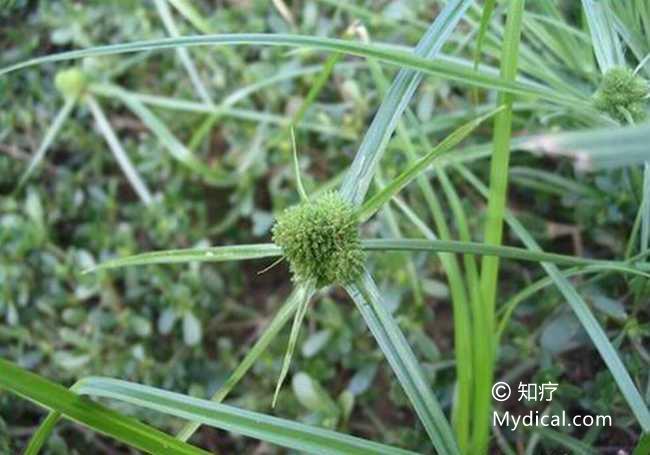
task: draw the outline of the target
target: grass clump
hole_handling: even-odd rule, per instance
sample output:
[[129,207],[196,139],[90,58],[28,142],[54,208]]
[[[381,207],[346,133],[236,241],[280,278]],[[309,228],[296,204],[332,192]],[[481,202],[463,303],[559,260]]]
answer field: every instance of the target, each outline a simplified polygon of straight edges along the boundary
[[352,205],[344,200],[338,192],[328,192],[313,200],[306,200],[297,205],[288,208],[278,216],[273,231],[273,240],[282,250],[289,262],[294,281],[303,282],[314,279],[319,287],[334,284],[346,284],[355,281],[361,274],[366,254],[362,250],[359,232],[359,222],[357,213]]
[[635,121],[643,120],[647,114],[645,107],[648,93],[648,84],[644,79],[636,75],[631,69],[623,67],[614,67],[605,73],[598,90],[594,96],[594,104],[597,109],[607,114],[618,121],[625,122],[630,118]]

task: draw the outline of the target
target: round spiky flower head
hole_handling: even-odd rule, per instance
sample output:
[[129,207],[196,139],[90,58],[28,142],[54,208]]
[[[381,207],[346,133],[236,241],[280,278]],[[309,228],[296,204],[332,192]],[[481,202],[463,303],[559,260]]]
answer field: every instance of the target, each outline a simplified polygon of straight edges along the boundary
[[289,263],[294,280],[299,282],[314,279],[319,287],[331,284],[347,284],[357,279],[361,274],[365,257],[361,244],[359,233],[359,221],[354,207],[342,198],[338,192],[328,192],[315,199],[304,201],[297,205],[288,208],[278,216],[272,231],[274,241],[282,250]]
[[608,114],[613,118],[622,122],[627,120],[626,111],[630,115],[633,120],[638,121],[644,119],[646,115],[645,104],[646,106],[646,97],[649,91],[647,82],[642,78],[634,74],[631,69],[623,67],[614,67],[605,73],[598,90],[594,96],[594,104],[597,109]]
[[56,87],[65,98],[75,98],[82,94],[86,87],[87,83],[87,79],[85,74],[79,69],[74,67],[57,72],[54,82]]

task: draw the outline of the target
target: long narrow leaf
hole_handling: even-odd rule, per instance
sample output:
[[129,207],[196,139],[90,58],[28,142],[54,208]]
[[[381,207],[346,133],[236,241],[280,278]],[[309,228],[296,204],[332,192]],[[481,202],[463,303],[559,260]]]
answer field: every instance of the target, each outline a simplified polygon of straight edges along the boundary
[[[422,78],[422,73],[403,68],[398,73],[385,96],[366,133],[354,159],[347,172],[341,187],[341,195],[357,206],[362,202],[374,175],[374,170],[390,139],[404,110],[405,110]],[[419,42],[414,51],[414,55],[430,60],[434,59],[462,16],[473,2],[473,0],[453,0],[448,2],[438,15]]]
[[80,381],[75,387],[76,393],[114,399],[185,419],[200,422],[207,425],[255,438],[293,449],[315,454],[396,454],[414,454],[407,451],[324,429],[241,409],[218,403],[147,386],[109,378],[90,377]]
[[136,97],[130,96],[128,92],[118,87],[112,87],[112,93],[124,103],[154,134],[173,157],[181,163],[204,177],[208,180],[214,180],[217,175],[204,164],[186,147],[179,141],[161,120],[140,101]]
[[[267,349],[270,344],[277,336],[297,309],[303,299],[311,299],[315,291],[313,285],[302,285],[295,288],[285,303],[276,313],[273,319],[264,330],[262,334],[251,348],[226,381],[211,398],[212,401],[221,402],[230,392],[243,377],[252,366],[259,356]],[[178,438],[184,441],[188,440],[195,431],[199,428],[200,424],[193,422],[187,424],[177,435]]]
[[0,69],[0,76],[24,68],[49,62],[63,61],[87,57],[153,50],[158,50],[186,46],[213,45],[254,45],[302,47],[372,58],[402,67],[480,87],[498,90],[516,94],[537,96],[567,106],[587,106],[587,101],[556,93],[543,86],[526,82],[510,82],[501,80],[498,76],[483,70],[474,71],[471,64],[462,64],[450,59],[430,60],[420,57],[408,52],[396,49],[392,46],[373,44],[362,44],[357,42],[338,39],[298,35],[276,34],[223,34],[211,35],[186,36],[175,38],[166,38],[102,46],[53,54],[28,60]]
[[104,137],[111,151],[135,192],[145,205],[150,205],[153,199],[150,191],[131,162],[122,146],[109,122],[100,106],[92,95],[87,94],[85,100],[96,121],[98,129]]
[[583,7],[587,20],[591,34],[594,51],[600,68],[603,73],[616,66],[624,65],[625,61],[621,44],[614,26],[613,15],[607,6],[607,2],[600,0],[582,0]]
[[534,262],[545,262],[568,266],[599,266],[613,270],[649,277],[649,274],[637,268],[630,266],[624,262],[605,260],[592,259],[526,249],[499,245],[491,245],[482,243],[438,240],[400,238],[402,239],[371,239],[362,241],[363,248],[368,251],[386,251],[390,250],[407,251],[413,251],[446,252],[490,256]]
[[25,370],[6,360],[0,358],[0,387],[49,409],[58,411],[66,417],[79,423],[93,430],[114,438],[136,448],[152,454],[170,454],[199,455],[208,453],[178,440],[156,429],[141,423],[132,418],[124,416],[86,398],[80,397],[64,387]]
[[[542,266],[566,300],[602,357],[627,402],[642,428],[644,432],[650,432],[650,412],[648,408],[626,369],[616,349],[611,342],[586,303],[567,279],[554,264],[543,262]],[[525,228],[510,212],[506,211],[505,218],[510,227],[514,232],[530,250],[540,251],[539,245]],[[462,165],[458,165],[457,168],[468,182],[472,184],[483,197],[487,197],[487,187]]]
[[84,273],[94,272],[99,270],[130,266],[137,266],[155,264],[166,264],[192,262],[218,262],[256,259],[281,256],[281,249],[274,244],[251,244],[249,245],[223,246],[217,247],[184,249],[157,251],[109,260],[98,265],[90,269],[85,270]]
[[69,116],[77,100],[73,98],[67,98],[58,113],[53,122],[48,129],[38,149],[30,161],[27,168],[21,177],[16,188],[20,188],[27,180],[36,168],[45,157],[46,153],[65,121]]
[[[189,52],[186,48],[178,47],[176,51],[181,62],[185,68],[195,90],[204,103],[210,105],[214,104],[207,89],[203,83],[191,58]],[[180,36],[169,7],[166,0],[154,0],[155,5],[163,23],[168,33],[171,37],[176,37]]]
[[416,358],[397,323],[387,309],[372,278],[368,273],[365,272],[356,284],[347,285],[346,289],[352,298],[402,386],[414,407],[425,429],[429,435],[438,453],[448,455],[460,454],[452,430]]
[[497,108],[463,125],[450,134],[430,151],[428,153],[412,164],[379,192],[366,201],[359,210],[359,217],[362,222],[369,219],[374,213],[407,185],[428,168],[429,165],[437,158],[450,151],[464,139],[484,121],[500,111],[501,108]]

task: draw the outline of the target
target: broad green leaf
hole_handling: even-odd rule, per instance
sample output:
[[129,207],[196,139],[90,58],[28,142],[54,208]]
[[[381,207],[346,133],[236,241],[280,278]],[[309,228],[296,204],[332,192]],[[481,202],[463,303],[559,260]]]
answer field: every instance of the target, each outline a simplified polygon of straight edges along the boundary
[[147,386],[108,378],[91,377],[79,381],[74,388],[76,393],[114,399],[184,419],[198,422],[217,428],[251,437],[296,450],[316,454],[410,454],[411,452],[340,433],[222,404]]

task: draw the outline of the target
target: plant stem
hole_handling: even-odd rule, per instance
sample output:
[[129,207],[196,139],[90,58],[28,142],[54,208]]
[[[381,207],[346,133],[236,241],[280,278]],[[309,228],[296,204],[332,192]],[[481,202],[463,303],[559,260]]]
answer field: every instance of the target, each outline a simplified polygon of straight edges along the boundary
[[[474,428],[472,453],[479,454],[486,453],[488,447],[489,425],[489,413],[491,406],[490,394],[495,360],[495,332],[494,313],[499,267],[499,258],[485,256],[481,261],[481,283],[482,307],[481,316],[485,319],[474,325],[479,328],[475,336],[483,335],[485,339],[475,357],[479,361],[475,367]],[[512,110],[513,96],[509,94],[499,94],[499,104],[505,107],[495,118],[493,141],[493,153],[491,161],[489,194],[485,235],[485,243],[492,245],[502,244],[503,223],[505,211],[508,182],[508,173],[512,124]],[[516,80],[518,52],[525,0],[513,0],[509,4],[502,51],[501,68],[501,79],[508,81]]]

